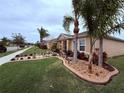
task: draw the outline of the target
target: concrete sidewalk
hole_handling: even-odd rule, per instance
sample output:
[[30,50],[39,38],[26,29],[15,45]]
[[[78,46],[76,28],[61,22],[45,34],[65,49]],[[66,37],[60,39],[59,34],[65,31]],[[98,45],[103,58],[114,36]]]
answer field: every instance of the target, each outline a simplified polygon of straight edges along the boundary
[[28,48],[21,50],[11,54],[0,58],[0,65],[5,64],[3,63],[11,62],[9,61],[13,58],[17,55],[18,55],[31,48],[32,47],[28,47]]

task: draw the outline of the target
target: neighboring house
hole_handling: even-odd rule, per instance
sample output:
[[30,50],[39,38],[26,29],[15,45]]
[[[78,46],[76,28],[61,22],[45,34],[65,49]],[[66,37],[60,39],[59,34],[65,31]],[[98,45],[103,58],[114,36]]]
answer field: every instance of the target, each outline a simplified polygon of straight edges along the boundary
[[[109,36],[105,38],[104,37],[103,44],[103,48],[106,53],[107,51],[108,56],[111,57],[113,56],[124,55],[124,40],[110,36]],[[73,51],[74,49],[74,35],[62,34],[60,34],[58,38],[55,40],[53,41],[55,42],[48,42],[51,44],[57,42],[57,46],[59,49],[68,51],[69,50]],[[87,33],[88,32],[81,32],[83,33],[79,33],[78,38],[78,43],[77,48],[78,46],[78,51],[81,52],[89,53],[90,49],[90,39]],[[99,48],[99,40],[97,40],[94,46],[94,48]]]
[[55,38],[56,39],[48,40],[47,43],[47,48],[50,49],[51,49],[54,43],[57,43],[57,39]]

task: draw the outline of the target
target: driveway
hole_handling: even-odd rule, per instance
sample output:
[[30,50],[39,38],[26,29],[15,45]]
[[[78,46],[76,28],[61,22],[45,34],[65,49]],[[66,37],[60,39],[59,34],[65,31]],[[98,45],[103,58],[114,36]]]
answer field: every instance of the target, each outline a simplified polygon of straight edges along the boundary
[[32,46],[25,49],[21,50],[11,54],[0,58],[0,65],[2,65],[2,64],[10,62],[10,60],[16,56],[17,55],[18,55],[31,48]]

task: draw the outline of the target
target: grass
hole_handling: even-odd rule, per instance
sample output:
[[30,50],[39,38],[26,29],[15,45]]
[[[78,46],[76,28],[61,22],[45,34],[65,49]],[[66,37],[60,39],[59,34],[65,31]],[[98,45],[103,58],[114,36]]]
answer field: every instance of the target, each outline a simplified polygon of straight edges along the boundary
[[105,85],[95,85],[90,83],[83,80],[81,80],[64,67],[59,59],[55,58],[50,58],[42,60],[32,61],[22,62],[8,63],[1,66],[0,67],[0,93],[124,93],[124,56],[121,56],[121,57],[110,59],[109,62],[111,64],[118,68],[120,70],[120,74],[113,79],[110,83],[104,86]]
[[39,48],[35,46],[33,46],[33,47],[27,50],[23,53],[21,54],[28,54],[26,55],[31,54],[37,53],[38,54],[43,53],[49,50],[44,50]]

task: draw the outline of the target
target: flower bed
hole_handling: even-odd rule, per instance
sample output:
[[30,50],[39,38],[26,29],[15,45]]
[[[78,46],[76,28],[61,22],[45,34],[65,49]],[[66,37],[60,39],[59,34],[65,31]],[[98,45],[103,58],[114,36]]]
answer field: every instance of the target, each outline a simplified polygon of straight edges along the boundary
[[77,61],[79,62],[74,63],[72,62],[68,63],[67,60],[66,60],[61,57],[58,58],[62,60],[63,60],[63,64],[70,70],[75,74],[82,79],[83,79],[90,82],[97,84],[105,84],[109,82],[112,78],[113,76],[118,74],[120,72],[115,68],[113,67],[114,70],[112,71],[107,70],[109,69],[102,68],[95,65],[92,65],[92,72],[91,74],[88,70],[88,62],[87,61],[79,60]]

